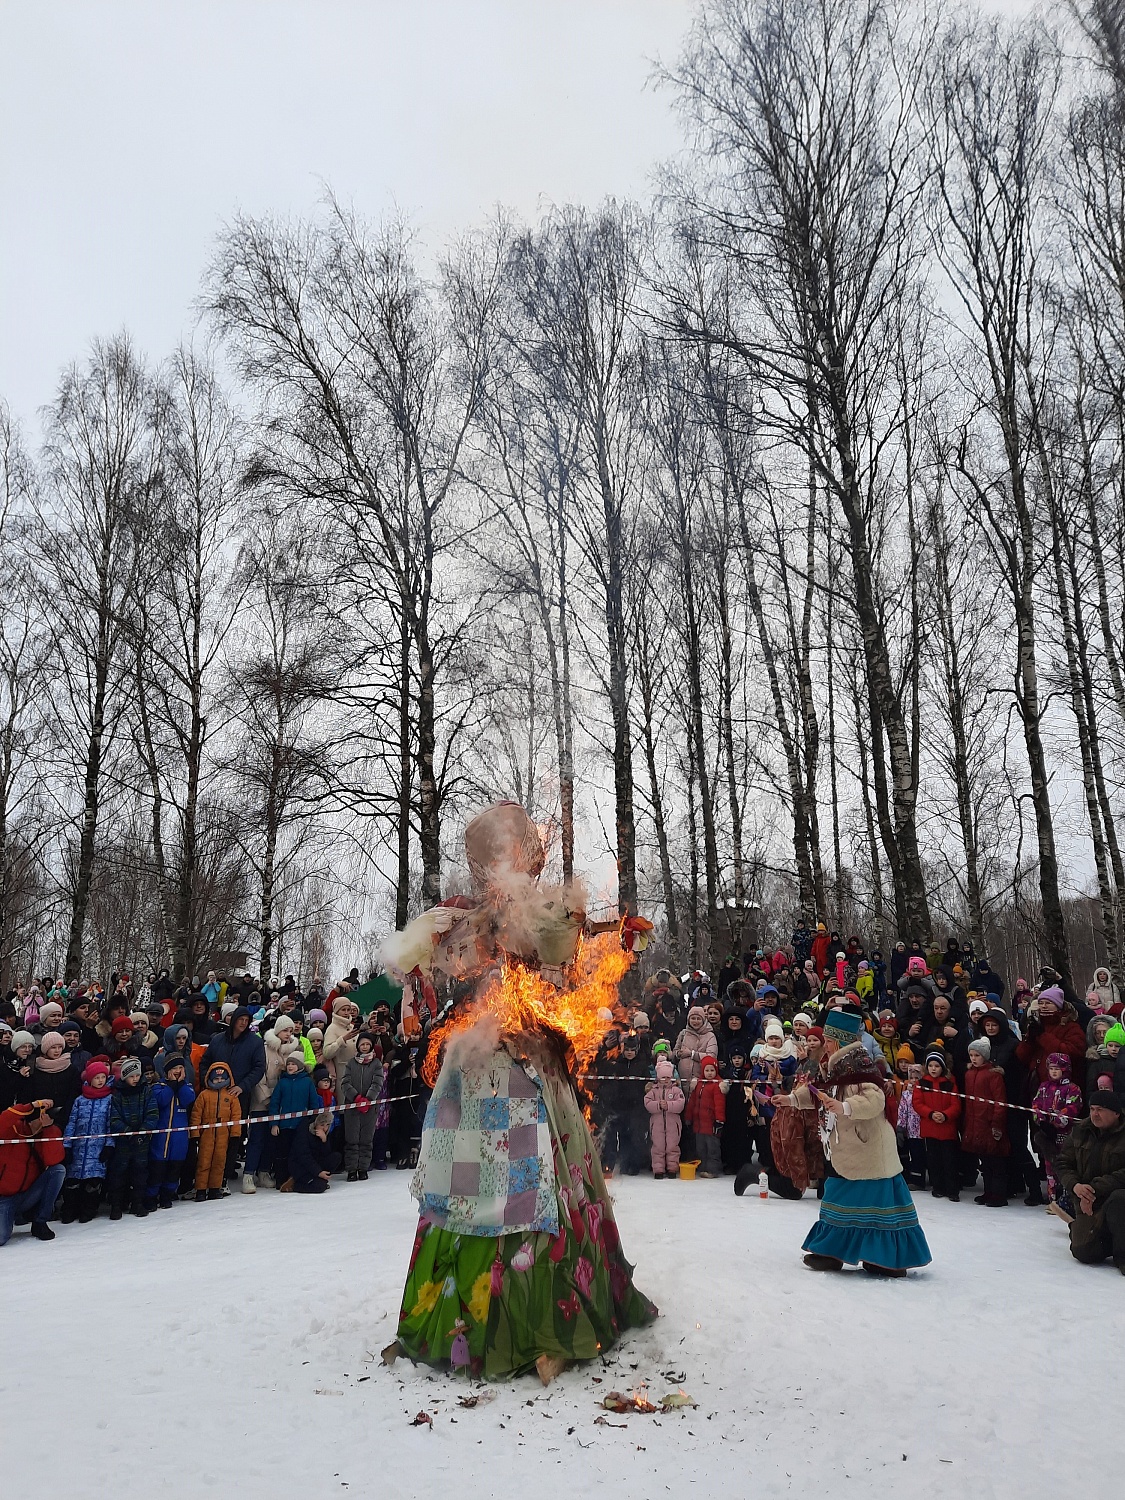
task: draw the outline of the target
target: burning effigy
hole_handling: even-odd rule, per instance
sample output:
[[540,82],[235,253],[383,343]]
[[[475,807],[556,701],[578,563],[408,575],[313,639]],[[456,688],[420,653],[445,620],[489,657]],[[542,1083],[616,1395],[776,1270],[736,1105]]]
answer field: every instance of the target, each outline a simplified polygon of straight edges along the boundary
[[619,983],[634,960],[630,947],[647,922],[590,924],[580,888],[540,884],[545,858],[541,837],[521,806],[503,802],[477,816],[465,831],[473,892],[426,912],[384,945],[384,959],[407,977],[403,1014],[432,1001],[434,979],[456,980],[458,1000],[431,1032],[424,1072],[433,1087],[411,1189],[420,1208],[400,1315],[396,1354],[493,1380],[536,1369],[545,1384],[570,1361],[596,1358],[627,1329],[649,1324],[657,1310],[634,1286],[577,1088],[604,1035]]

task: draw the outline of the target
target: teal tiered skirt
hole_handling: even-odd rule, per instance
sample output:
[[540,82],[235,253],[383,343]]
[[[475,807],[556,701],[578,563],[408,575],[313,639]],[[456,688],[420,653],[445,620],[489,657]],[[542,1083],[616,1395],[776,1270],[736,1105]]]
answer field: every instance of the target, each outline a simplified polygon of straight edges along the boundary
[[802,1247],[804,1251],[836,1258],[848,1264],[866,1262],[893,1269],[906,1269],[927,1266],[932,1259],[924,1233],[920,1227],[913,1201],[901,1173],[892,1178],[851,1180],[833,1176],[827,1179],[818,1221],[809,1232]]

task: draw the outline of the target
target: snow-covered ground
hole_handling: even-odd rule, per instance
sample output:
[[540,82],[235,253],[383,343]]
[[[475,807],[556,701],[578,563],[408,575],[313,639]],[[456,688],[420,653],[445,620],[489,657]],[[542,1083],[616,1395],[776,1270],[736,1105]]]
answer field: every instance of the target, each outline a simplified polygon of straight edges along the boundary
[[[651,1329],[628,1338],[604,1367],[575,1367],[545,1392],[534,1377],[494,1388],[495,1399],[464,1410],[465,1385],[402,1361],[384,1369],[378,1351],[391,1341],[416,1218],[403,1173],[389,1172],[314,1200],[269,1192],[159,1213],[146,1220],[58,1228],[54,1245],[39,1245],[22,1229],[0,1253],[5,1308],[0,1323],[1,1493],[50,1500],[106,1495],[237,1495],[239,1500],[351,1495],[457,1499],[522,1495],[706,1496],[711,1500],[758,1495],[1049,1497],[1078,1492],[1086,1500],[1121,1494],[1116,1453],[1125,1283],[1113,1267],[1081,1268],[1069,1258],[1063,1224],[1023,1205],[999,1211],[917,1197],[935,1264],[899,1283],[806,1271],[798,1250],[817,1203],[734,1198],[729,1181],[686,1183],[628,1179],[612,1183],[625,1250],[663,1315]],[[653,1400],[681,1385],[699,1408],[661,1416],[610,1416],[596,1405],[610,1389],[631,1390],[645,1380]],[[409,1425],[424,1409],[434,1425]]]

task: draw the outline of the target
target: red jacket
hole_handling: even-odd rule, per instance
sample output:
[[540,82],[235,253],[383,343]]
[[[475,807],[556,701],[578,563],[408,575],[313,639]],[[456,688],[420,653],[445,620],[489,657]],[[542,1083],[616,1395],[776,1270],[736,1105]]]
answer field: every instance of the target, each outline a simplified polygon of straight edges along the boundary
[[810,955],[814,962],[818,974],[823,978],[827,969],[827,961],[830,936],[829,932],[822,932],[818,930],[814,936],[810,948]]
[[[915,1085],[912,1097],[912,1104],[920,1119],[920,1138],[942,1141],[956,1141],[958,1137],[957,1122],[961,1114],[961,1103],[954,1080],[946,1077],[935,1079],[927,1075]],[[942,1122],[935,1122],[932,1117],[935,1111],[941,1113],[946,1117]]]
[[717,1080],[705,1081],[698,1079],[691,1092],[685,1112],[685,1119],[693,1130],[706,1134],[712,1133],[716,1122],[725,1123],[726,1099]]
[[[1006,1090],[1003,1069],[987,1066],[980,1068],[971,1066],[966,1069],[964,1084],[965,1094],[961,1138],[963,1151],[977,1155],[1000,1156],[1009,1155],[1010,1145],[1007,1128]],[[998,1141],[994,1135],[994,1130],[1001,1132]]]
[[34,1112],[29,1105],[15,1105],[0,1113],[0,1140],[7,1141],[19,1137],[19,1145],[0,1145],[0,1196],[14,1196],[27,1191],[47,1167],[62,1164],[65,1157],[65,1147],[60,1129],[51,1124],[33,1136],[28,1124]]
[[[1061,1014],[1049,1024],[1034,1022],[1025,1038],[1017,1047],[1016,1056],[1036,1075],[1039,1085],[1047,1081],[1047,1057],[1055,1052],[1064,1053],[1076,1061],[1084,1059],[1086,1054],[1086,1036],[1083,1027],[1077,1022],[1073,1009],[1066,1005]],[[1079,1070],[1072,1067],[1072,1075],[1077,1079]]]

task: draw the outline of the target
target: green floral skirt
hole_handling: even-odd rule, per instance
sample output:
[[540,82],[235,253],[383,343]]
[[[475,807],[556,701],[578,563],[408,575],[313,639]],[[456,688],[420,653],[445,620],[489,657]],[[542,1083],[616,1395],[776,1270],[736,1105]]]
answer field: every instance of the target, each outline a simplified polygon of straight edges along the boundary
[[624,1258],[606,1187],[589,1132],[572,1089],[544,1088],[553,1149],[560,1230],[558,1236],[535,1232],[483,1237],[451,1232],[422,1216],[417,1229],[396,1336],[406,1356],[495,1381],[528,1371],[542,1354],[588,1360],[612,1346],[624,1330],[649,1324],[658,1312],[632,1284],[632,1267]]

